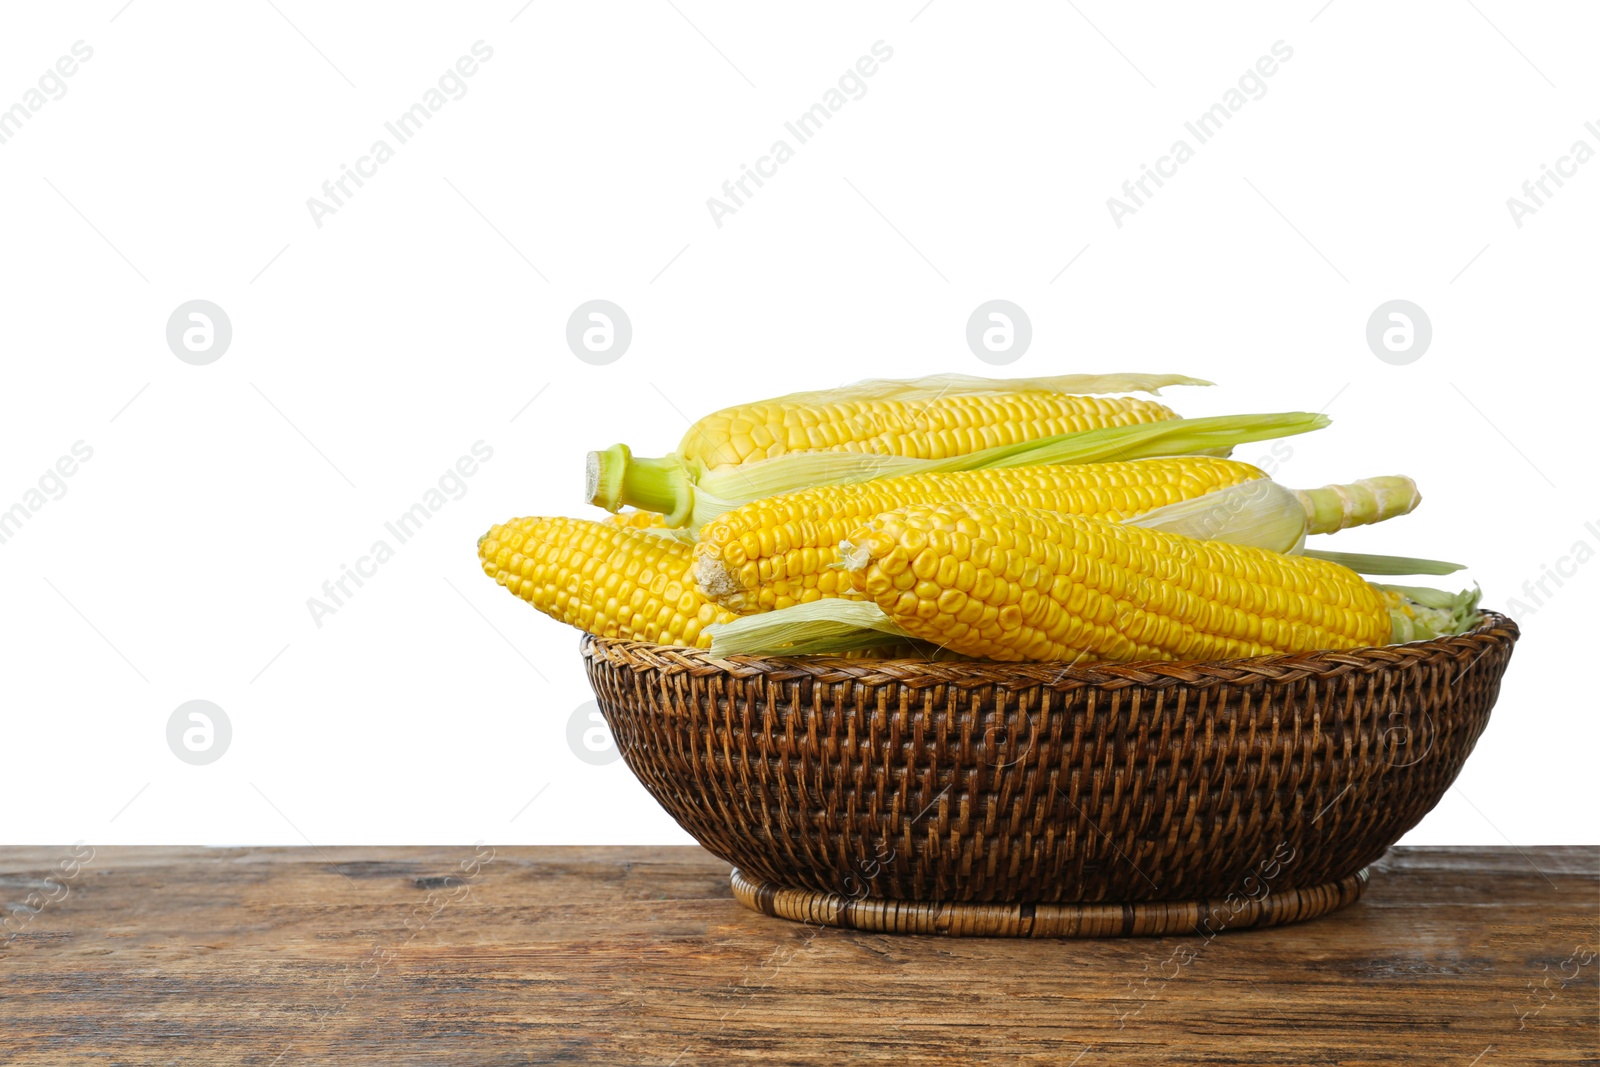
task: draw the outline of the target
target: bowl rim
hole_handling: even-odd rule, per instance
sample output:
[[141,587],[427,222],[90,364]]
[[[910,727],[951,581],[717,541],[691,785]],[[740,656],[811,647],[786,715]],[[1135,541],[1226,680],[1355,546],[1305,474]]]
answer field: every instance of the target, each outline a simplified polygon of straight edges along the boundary
[[1206,661],[1052,662],[1014,662],[987,660],[847,659],[831,656],[776,657],[744,655],[716,658],[705,649],[583,634],[579,649],[585,660],[602,660],[613,666],[744,679],[763,677],[775,682],[809,679],[824,682],[854,681],[872,685],[896,684],[916,688],[939,685],[1066,689],[1094,686],[1102,688],[1241,685],[1402,669],[1431,661],[1465,659],[1457,677],[1497,644],[1514,644],[1521,634],[1517,622],[1498,612],[1484,609],[1478,625],[1461,634],[1399,644]]

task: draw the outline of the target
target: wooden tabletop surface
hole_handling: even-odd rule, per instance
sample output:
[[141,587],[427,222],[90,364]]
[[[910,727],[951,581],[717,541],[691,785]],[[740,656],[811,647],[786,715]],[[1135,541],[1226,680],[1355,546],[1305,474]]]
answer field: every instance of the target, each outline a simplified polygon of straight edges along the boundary
[[793,924],[744,910],[730,896],[727,865],[695,847],[474,847],[287,849],[97,848],[0,849],[0,1063],[257,1065],[790,1064],[1427,1064],[1433,1067],[1600,1062],[1600,848],[1395,849],[1374,870],[1366,898],[1344,911],[1301,925],[1199,938],[1043,942],[899,937]]

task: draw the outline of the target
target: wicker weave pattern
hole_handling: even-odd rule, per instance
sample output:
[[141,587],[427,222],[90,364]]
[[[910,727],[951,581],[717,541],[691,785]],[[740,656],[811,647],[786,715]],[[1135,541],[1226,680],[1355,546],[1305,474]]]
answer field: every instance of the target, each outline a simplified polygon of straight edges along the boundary
[[1009,903],[922,902],[825,894],[807,890],[783,889],[752,882],[736,869],[731,880],[735,897],[747,907],[771,916],[811,924],[818,923],[886,933],[963,936],[1051,938],[1085,938],[1215,934],[1223,931],[1272,926],[1314,918],[1349,905],[1359,898],[1367,881],[1367,871],[1325,885],[1237,894],[1230,898],[1184,901],[1093,903]]
[[1274,888],[1311,887],[1352,877],[1421,819],[1447,790],[1486,724],[1518,631],[1511,619],[1489,612],[1471,634],[1406,645],[1205,663],[1054,665],[895,660],[713,659],[706,651],[586,637],[582,646],[591,683],[627,764],[661,804],[702,844],[756,881],[847,896],[921,901],[1038,902],[1163,901],[1219,897],[1239,890],[1274,856],[1293,856],[1271,870]]

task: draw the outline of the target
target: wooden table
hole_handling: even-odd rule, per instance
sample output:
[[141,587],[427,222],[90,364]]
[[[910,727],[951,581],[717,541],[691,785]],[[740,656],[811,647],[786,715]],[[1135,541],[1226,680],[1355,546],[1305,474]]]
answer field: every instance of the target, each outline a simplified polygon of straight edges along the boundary
[[1303,925],[1201,938],[1041,942],[896,937],[793,924],[747,911],[730,898],[727,865],[696,848],[386,848],[286,849],[112,848],[0,849],[0,897],[13,907],[0,938],[0,1062],[7,1064],[677,1064],[1348,1064],[1397,1063],[1465,1067],[1598,1061],[1600,848],[1396,849],[1374,869],[1366,898],[1348,910]]

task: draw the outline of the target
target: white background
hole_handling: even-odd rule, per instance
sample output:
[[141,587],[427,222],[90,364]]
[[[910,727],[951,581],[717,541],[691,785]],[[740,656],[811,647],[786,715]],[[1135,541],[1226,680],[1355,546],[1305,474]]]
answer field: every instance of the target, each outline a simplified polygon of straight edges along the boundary
[[[684,0],[613,4],[329,5],[109,0],[105,3],[8,6],[0,39],[0,108],[16,103],[80,39],[94,56],[0,148],[5,388],[0,395],[0,509],[17,502],[80,439],[94,454],[0,551],[5,660],[0,839],[16,843],[685,842],[620,763],[591,767],[568,750],[567,718],[589,696],[572,632],[519,604],[478,571],[474,540],[495,521],[530,513],[579,513],[582,452],[618,441],[661,455],[694,417],[729,403],[874,376],[993,372],[965,347],[965,319],[982,300],[1009,298],[1032,316],[1034,344],[1004,375],[1120,370],[1190,373],[1220,384],[1166,394],[1183,414],[1326,408],[1335,426],[1295,441],[1281,480],[1304,487],[1388,472],[1414,475],[1428,499],[1413,517],[1341,537],[1341,547],[1461,559],[1498,608],[1583,542],[1600,549],[1594,470],[1596,160],[1517,228],[1505,202],[1600,120],[1596,13],[1577,4],[1319,2],[1214,6],[886,4],[733,5]],[[1592,843],[1594,611],[1600,563],[1587,562],[1531,612],[1492,722],[1458,783],[1409,843]],[[1106,203],[1281,39],[1294,56],[1139,212],[1114,226]],[[743,208],[716,227],[705,205],[881,39],[894,56]],[[319,229],[305,205],[481,39],[494,58]],[[494,457],[320,629],[306,605],[480,439]],[[564,323],[577,304],[598,296],[628,310],[635,340],[619,362],[591,367],[566,349]],[[1418,302],[1433,321],[1433,346],[1410,366],[1381,363],[1363,339],[1372,309],[1395,297]],[[234,739],[219,762],[195,768],[167,750],[165,724],[176,705],[199,697],[226,709]],[[168,315],[199,297],[231,316],[232,347],[208,367],[180,363],[164,341]]]

